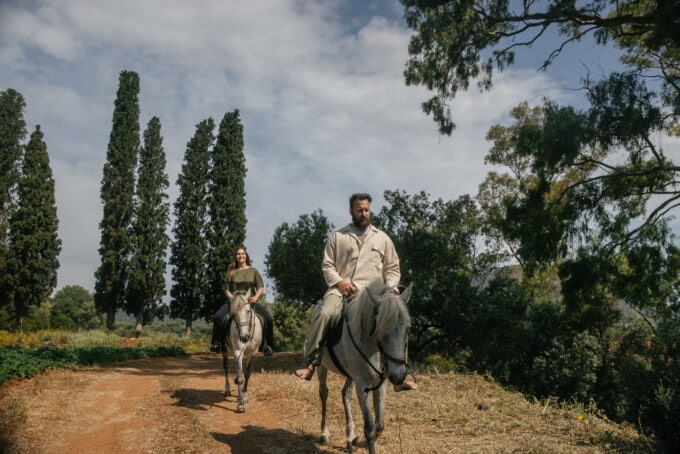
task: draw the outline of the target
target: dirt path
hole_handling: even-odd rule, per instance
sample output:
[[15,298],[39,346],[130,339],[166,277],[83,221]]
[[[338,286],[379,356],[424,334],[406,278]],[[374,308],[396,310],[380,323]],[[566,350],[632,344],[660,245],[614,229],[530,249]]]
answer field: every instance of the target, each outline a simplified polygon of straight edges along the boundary
[[[340,391],[344,380],[336,373],[329,376],[328,414],[332,437],[330,446],[318,444],[319,418],[318,380],[309,382],[296,379],[292,373],[301,360],[300,354],[278,353],[271,357],[255,357],[245,413],[236,413],[236,398],[223,396],[224,381],[220,355],[207,354],[133,361],[114,366],[50,370],[30,379],[13,381],[0,386],[0,453],[14,454],[143,453],[219,453],[268,454],[345,453],[344,416]],[[386,402],[386,429],[375,445],[378,453],[423,454],[433,452],[467,454],[547,452],[561,454],[599,454],[613,452],[655,452],[652,445],[629,425],[619,426],[579,408],[566,408],[527,400],[524,396],[504,389],[479,374],[423,373],[418,377],[419,391],[412,393],[395,393],[388,387]],[[360,412],[353,401],[357,431],[361,433]],[[231,373],[232,392],[236,392]]]
[[[156,453],[160,452],[193,453],[219,452],[223,453],[318,452],[312,439],[288,431],[277,416],[270,401],[262,396],[268,374],[253,373],[250,381],[248,406],[245,413],[236,413],[236,397],[223,397],[224,379],[220,357],[207,354],[163,359],[143,360],[116,367],[50,371],[31,380],[18,382],[3,389],[3,399],[15,402],[25,413],[14,452],[41,453]],[[237,392],[231,376],[233,395]]]

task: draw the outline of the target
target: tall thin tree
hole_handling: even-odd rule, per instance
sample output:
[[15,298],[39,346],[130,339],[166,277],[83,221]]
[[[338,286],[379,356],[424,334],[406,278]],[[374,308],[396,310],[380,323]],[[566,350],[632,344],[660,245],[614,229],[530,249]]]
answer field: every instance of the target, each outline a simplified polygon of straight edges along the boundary
[[184,319],[186,335],[190,335],[193,320],[198,318],[206,290],[206,261],[208,249],[204,230],[207,217],[207,197],[209,170],[210,150],[215,140],[214,132],[215,124],[213,119],[209,118],[198,124],[193,138],[188,142],[181,173],[178,177],[177,183],[180,193],[174,205],[175,225],[173,229],[174,239],[171,245],[171,258],[173,281],[171,292],[170,313],[172,317]]
[[27,315],[29,306],[38,306],[47,299],[57,285],[58,257],[61,250],[61,241],[58,237],[58,222],[55,198],[55,185],[46,146],[40,126],[36,126],[26,148],[22,168],[22,174],[18,184],[18,208],[10,220],[10,245],[7,263],[8,275],[12,277],[12,290],[16,315],[16,326],[19,331],[23,329],[23,317]]
[[208,283],[205,303],[202,309],[202,315],[209,319],[225,301],[225,275],[229,261],[238,247],[243,244],[246,235],[245,194],[245,177],[247,170],[245,165],[243,131],[238,109],[225,114],[220,124],[217,139],[212,154],[208,201],[209,211],[209,222],[206,228],[206,233],[209,249],[207,273]]
[[8,255],[9,241],[9,220],[16,207],[16,190],[20,174],[21,159],[23,151],[23,142],[27,133],[23,114],[25,106],[25,101],[22,95],[13,89],[9,89],[0,93],[0,307],[11,303],[10,278],[6,269],[6,259]]
[[133,248],[129,268],[125,309],[128,314],[134,314],[136,319],[136,332],[140,335],[143,324],[151,321],[165,293],[166,252],[169,241],[166,231],[169,213],[169,207],[167,191],[169,184],[168,176],[166,172],[166,158],[162,143],[161,124],[158,117],[153,117],[149,122],[144,133],[144,145],[140,150],[135,212],[132,231]]
[[107,315],[106,325],[108,329],[113,329],[117,309],[121,307],[125,296],[127,263],[131,247],[130,236],[131,224],[134,208],[133,200],[135,181],[135,172],[140,143],[139,108],[138,96],[140,89],[139,75],[131,71],[121,71],[119,78],[119,87],[114,105],[113,122],[107,153],[107,160],[104,166],[101,190],[101,199],[103,203],[103,217],[100,223],[101,236],[99,252],[102,261],[95,275],[95,303],[98,309]]

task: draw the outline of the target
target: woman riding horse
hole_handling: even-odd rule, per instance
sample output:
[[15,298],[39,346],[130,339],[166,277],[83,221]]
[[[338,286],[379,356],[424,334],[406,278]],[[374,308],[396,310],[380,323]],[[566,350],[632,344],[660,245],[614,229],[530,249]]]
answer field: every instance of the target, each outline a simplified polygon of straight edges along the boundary
[[[241,246],[236,251],[228,267],[226,275],[227,287],[225,293],[229,301],[237,291],[250,292],[249,302],[264,321],[264,339],[260,349],[265,355],[269,356],[273,354],[274,345],[273,336],[273,320],[271,316],[263,306],[257,302],[263,292],[263,280],[257,269],[251,266],[251,260],[245,248]],[[213,315],[213,328],[211,342],[211,351],[217,353],[225,351],[224,339],[225,335],[224,318],[229,312],[229,303],[227,302]]]

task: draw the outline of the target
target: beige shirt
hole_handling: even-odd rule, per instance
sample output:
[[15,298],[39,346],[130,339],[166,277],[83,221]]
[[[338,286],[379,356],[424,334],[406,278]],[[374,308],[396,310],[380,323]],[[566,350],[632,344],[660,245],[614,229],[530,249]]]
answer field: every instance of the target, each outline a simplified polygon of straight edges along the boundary
[[362,244],[358,236],[352,232],[349,224],[331,235],[326,244],[322,265],[322,271],[330,292],[341,294],[334,285],[343,280],[353,283],[359,289],[364,288],[369,282],[381,276],[390,288],[396,287],[400,280],[400,269],[399,260],[392,241],[384,232],[373,226],[369,226],[364,240]]

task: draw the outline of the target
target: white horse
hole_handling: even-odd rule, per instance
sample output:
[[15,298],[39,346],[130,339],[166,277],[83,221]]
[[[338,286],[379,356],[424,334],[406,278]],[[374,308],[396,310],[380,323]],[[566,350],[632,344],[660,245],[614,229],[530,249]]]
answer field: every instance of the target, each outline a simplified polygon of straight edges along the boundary
[[[322,407],[321,432],[321,443],[327,444],[331,441],[326,419],[328,390],[327,383],[328,370],[344,375],[346,379],[342,392],[346,421],[346,439],[347,447],[351,452],[355,446],[367,447],[370,454],[375,453],[374,443],[385,427],[384,420],[384,406],[386,394],[386,379],[397,385],[402,385],[408,372],[405,357],[410,320],[407,305],[412,289],[412,284],[399,295],[392,293],[381,280],[376,280],[359,293],[355,299],[344,307],[342,333],[338,341],[333,344],[332,335],[327,344],[318,370],[319,392]],[[356,393],[364,421],[364,440],[355,436],[350,404],[352,388],[356,382]],[[369,394],[372,395],[374,418],[371,413]]]
[[[230,311],[232,319],[226,335],[226,344],[233,354],[237,369],[235,383],[238,388],[238,399],[236,411],[240,413],[245,411],[245,405],[248,401],[247,392],[252,357],[257,353],[262,340],[263,330],[263,323],[253,307],[248,301],[250,292],[237,292],[230,297]],[[225,396],[231,396],[228,374],[228,351],[222,353],[225,376]]]

